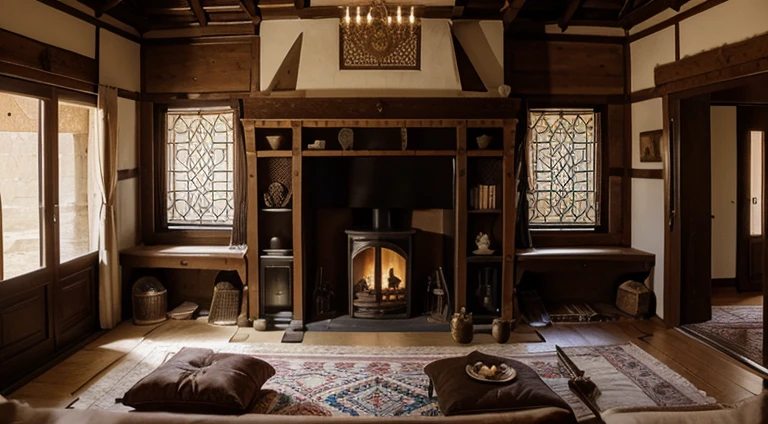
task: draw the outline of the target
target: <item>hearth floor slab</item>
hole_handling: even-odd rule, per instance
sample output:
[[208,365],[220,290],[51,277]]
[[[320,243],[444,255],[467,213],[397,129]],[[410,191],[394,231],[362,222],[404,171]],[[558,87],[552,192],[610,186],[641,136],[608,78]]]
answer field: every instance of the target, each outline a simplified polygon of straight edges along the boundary
[[406,319],[367,319],[353,318],[347,314],[336,318],[306,324],[307,331],[338,332],[450,332],[450,327],[449,323],[429,323],[426,316],[422,316]]

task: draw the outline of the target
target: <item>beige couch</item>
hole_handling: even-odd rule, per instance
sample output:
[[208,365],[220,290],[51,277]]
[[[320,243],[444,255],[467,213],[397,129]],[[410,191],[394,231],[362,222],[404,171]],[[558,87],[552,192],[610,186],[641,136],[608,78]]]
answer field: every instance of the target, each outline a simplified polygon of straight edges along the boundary
[[[249,424],[325,424],[334,423],[405,424],[430,422],[488,424],[547,424],[557,422],[567,415],[567,411],[556,408],[549,408],[501,413],[446,417],[383,418],[283,416],[250,414],[237,417],[189,415],[161,413],[119,413],[96,410],[36,409],[14,402],[0,403],[0,424],[99,424],[106,423],[129,424],[214,424],[222,423]],[[768,390],[762,394],[733,406],[723,406],[718,409],[712,407],[675,409],[670,408],[619,409],[608,411],[602,415],[607,424],[768,424]]]

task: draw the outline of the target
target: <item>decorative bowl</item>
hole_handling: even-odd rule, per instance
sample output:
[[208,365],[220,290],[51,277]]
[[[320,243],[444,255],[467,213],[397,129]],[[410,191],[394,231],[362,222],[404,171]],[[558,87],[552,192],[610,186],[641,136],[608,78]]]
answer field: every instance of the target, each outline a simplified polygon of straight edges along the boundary
[[283,140],[283,136],[281,135],[272,135],[270,136],[266,136],[266,138],[272,150],[279,150],[282,144]]
[[490,146],[493,140],[493,137],[489,135],[485,134],[476,138],[476,140],[480,149],[485,149]]
[[515,369],[505,364],[499,364],[498,369],[494,375],[488,376],[481,374],[481,369],[483,366],[488,367],[488,365],[481,362],[479,362],[474,365],[466,365],[465,370],[470,377],[481,382],[500,383],[506,383],[516,378],[517,374]]

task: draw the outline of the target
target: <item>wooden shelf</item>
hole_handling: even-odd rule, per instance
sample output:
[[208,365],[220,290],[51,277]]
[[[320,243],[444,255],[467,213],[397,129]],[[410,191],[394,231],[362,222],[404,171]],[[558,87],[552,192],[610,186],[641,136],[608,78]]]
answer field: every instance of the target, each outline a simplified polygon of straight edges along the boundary
[[120,252],[120,265],[132,268],[162,268],[185,269],[223,270],[236,270],[243,282],[247,281],[245,256],[248,249],[233,249],[228,246],[186,246],[154,245],[152,246],[138,246],[127,249]]
[[468,150],[467,155],[471,157],[503,157],[503,150]]
[[285,213],[292,212],[292,208],[264,208],[260,210],[263,212],[274,213]]
[[503,211],[500,209],[479,209],[475,210],[468,210],[469,215],[470,214],[501,214]]
[[382,157],[386,156],[391,157],[403,157],[426,156],[436,156],[451,157],[456,156],[456,152],[453,150],[371,150],[353,150],[349,151],[333,150],[304,150],[301,156],[310,157],[376,157],[377,156]]
[[271,158],[280,157],[292,157],[292,150],[261,150],[257,152],[257,157]]
[[466,257],[467,263],[502,263],[502,255],[471,255]]

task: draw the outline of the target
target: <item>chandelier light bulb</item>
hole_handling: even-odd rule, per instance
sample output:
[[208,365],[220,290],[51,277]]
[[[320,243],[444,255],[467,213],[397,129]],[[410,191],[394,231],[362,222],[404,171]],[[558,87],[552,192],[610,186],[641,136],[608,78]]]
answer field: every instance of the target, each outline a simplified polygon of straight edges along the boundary
[[398,6],[397,9],[397,22],[398,24],[402,23],[402,13],[401,6]]
[[387,21],[388,25],[391,25],[392,21],[392,17],[391,16],[387,16]]
[[361,13],[360,8],[361,7],[357,6],[356,11],[357,12],[356,17],[356,23],[359,24],[361,23]]
[[371,12],[372,8],[369,8],[369,10],[367,16],[367,23],[370,24],[372,23],[372,16]]
[[347,5],[346,9],[346,13],[345,20],[346,24],[350,24],[351,20],[349,8]]
[[409,20],[410,23],[413,24],[415,23],[414,7],[412,6],[411,5]]

